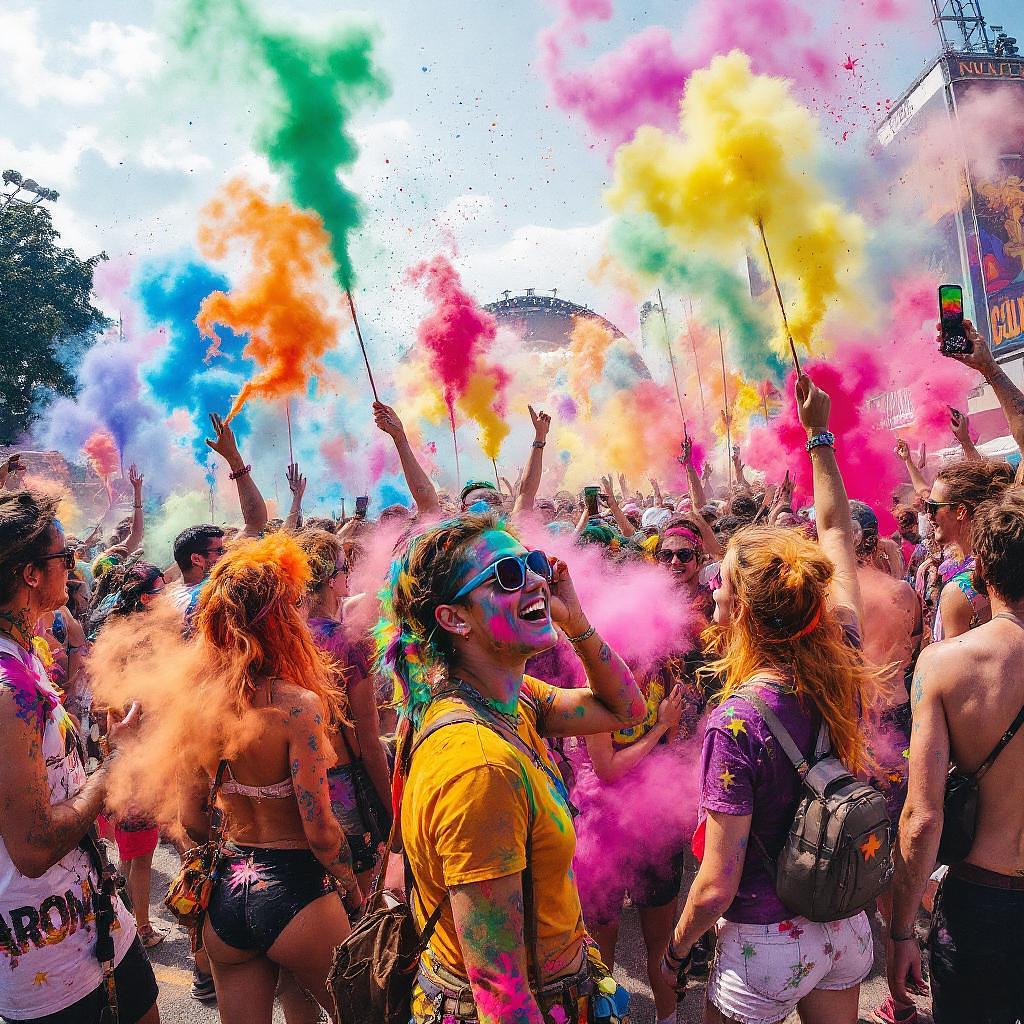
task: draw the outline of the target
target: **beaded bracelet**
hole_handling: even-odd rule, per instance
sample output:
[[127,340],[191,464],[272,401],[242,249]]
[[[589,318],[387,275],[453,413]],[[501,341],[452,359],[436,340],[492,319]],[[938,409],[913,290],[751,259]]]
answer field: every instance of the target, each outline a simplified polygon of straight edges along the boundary
[[229,479],[233,481],[238,479],[251,472],[252,467],[249,463],[236,471],[229,474]]
[[576,646],[588,639],[596,633],[596,628],[592,625],[585,631],[576,637],[566,636],[566,639],[574,646]]

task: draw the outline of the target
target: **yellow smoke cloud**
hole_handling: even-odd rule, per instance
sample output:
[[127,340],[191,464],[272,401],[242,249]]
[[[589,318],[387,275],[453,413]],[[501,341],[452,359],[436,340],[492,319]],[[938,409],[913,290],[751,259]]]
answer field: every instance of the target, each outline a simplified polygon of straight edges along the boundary
[[465,390],[457,400],[457,407],[463,416],[476,422],[480,428],[479,443],[485,455],[490,459],[498,459],[503,441],[510,433],[510,427],[498,411],[503,385],[501,370],[477,362]]
[[[862,220],[829,198],[811,167],[820,136],[813,115],[793,98],[786,80],[752,74],[749,57],[735,50],[692,75],[681,104],[679,134],[670,134],[650,126],[640,127],[634,139],[616,151],[614,183],[605,198],[616,212],[651,212],[682,251],[704,250],[728,263],[734,260],[742,247],[752,254],[768,279],[768,268],[756,225],[763,223],[777,272],[786,291],[790,326],[795,340],[808,350],[830,304],[841,298],[860,264],[866,228]],[[788,348],[782,330],[772,343],[780,354]]]

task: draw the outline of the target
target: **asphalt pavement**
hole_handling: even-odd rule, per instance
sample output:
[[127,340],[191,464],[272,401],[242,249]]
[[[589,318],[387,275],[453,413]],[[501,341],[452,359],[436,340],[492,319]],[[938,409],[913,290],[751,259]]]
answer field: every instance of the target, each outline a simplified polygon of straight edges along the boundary
[[[179,865],[177,855],[169,845],[161,844],[154,857],[152,918],[155,925],[168,931],[168,938],[149,952],[160,988],[159,1007],[164,1024],[219,1024],[216,1005],[206,1006],[191,999],[192,963],[187,935],[163,908],[161,901],[168,882]],[[631,1011],[632,1024],[655,1024],[654,1006],[647,980],[643,944],[635,911],[628,908],[623,912],[614,974],[619,981],[633,996]],[[860,1003],[862,1018],[881,1003],[887,994],[885,979],[884,949],[878,939],[876,927],[875,965],[868,980],[862,985]],[[704,987],[702,983],[694,983],[678,1007],[677,1024],[699,1024],[703,1021]],[[926,1004],[921,1002],[920,1024],[932,1024]],[[274,1024],[283,1024],[284,1018],[279,1006],[275,1006]],[[784,1024],[799,1024],[795,1012]]]

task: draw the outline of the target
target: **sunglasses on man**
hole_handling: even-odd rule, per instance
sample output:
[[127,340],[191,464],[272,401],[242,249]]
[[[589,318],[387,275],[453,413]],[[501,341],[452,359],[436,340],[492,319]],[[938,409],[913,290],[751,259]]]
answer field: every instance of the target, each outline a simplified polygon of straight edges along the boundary
[[458,602],[472,591],[493,578],[502,590],[511,593],[522,589],[526,583],[528,570],[550,583],[554,572],[545,553],[539,550],[531,550],[524,556],[502,556],[468,581],[452,598],[452,602]]
[[663,549],[657,553],[656,558],[659,563],[667,565],[677,560],[682,564],[688,564],[696,558],[696,552],[692,549],[684,549],[670,550]]
[[73,549],[65,547],[58,551],[41,557],[36,560],[42,562],[60,558],[64,559],[66,569],[70,571],[74,569],[76,565],[76,555]]
[[955,506],[961,503],[952,501],[942,502],[938,502],[930,500],[925,500],[923,504],[926,514],[933,517],[941,507]]

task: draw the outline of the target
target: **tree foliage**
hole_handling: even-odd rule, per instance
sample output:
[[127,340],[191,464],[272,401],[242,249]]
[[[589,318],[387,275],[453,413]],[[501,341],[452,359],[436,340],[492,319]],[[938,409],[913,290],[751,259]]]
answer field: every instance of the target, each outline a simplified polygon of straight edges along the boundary
[[75,370],[80,359],[110,321],[90,302],[95,265],[107,258],[104,253],[82,260],[71,249],[58,246],[59,236],[45,207],[12,204],[0,213],[0,365],[0,443],[12,444],[31,427],[41,402],[50,394],[73,395],[76,387]]

